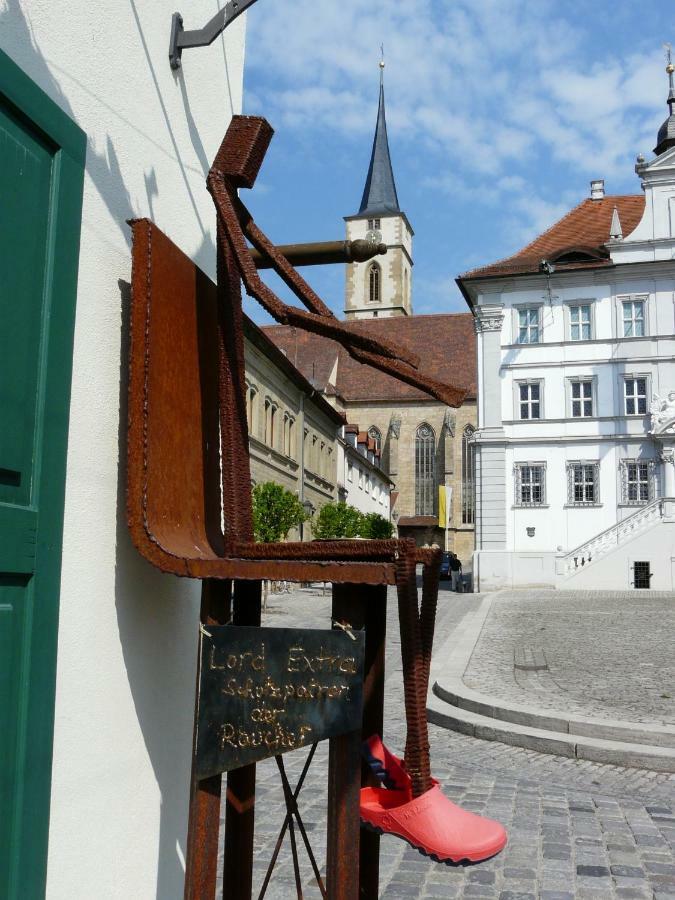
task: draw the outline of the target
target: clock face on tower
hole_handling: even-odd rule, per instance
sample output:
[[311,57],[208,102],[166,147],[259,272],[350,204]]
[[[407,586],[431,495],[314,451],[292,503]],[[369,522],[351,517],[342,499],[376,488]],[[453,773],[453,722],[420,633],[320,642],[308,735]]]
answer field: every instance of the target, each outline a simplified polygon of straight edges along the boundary
[[375,229],[371,229],[367,231],[365,238],[368,242],[379,244],[382,239],[381,231]]

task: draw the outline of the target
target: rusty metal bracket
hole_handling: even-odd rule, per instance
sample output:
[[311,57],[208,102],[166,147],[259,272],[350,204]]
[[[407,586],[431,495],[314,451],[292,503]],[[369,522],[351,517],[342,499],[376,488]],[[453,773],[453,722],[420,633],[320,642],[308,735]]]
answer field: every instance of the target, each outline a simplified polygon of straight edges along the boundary
[[173,14],[172,19],[169,52],[170,67],[175,70],[181,67],[182,50],[210,45],[225,29],[233,21],[242,13],[256,2],[256,0],[230,0],[203,28],[188,31],[184,29],[182,15],[177,12]]

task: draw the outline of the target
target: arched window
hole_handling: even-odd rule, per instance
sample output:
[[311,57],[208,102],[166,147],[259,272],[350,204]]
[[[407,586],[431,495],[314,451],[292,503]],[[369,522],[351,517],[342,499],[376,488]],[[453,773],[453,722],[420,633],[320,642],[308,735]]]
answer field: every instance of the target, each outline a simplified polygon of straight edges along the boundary
[[287,442],[286,455],[289,457],[294,458],[295,453],[294,442],[295,438],[294,433],[294,429],[295,421],[290,415],[288,419]]
[[377,263],[373,263],[369,266],[368,273],[369,301],[372,303],[380,302],[381,296],[381,289],[380,285],[381,279],[381,272],[380,267]]
[[368,434],[370,438],[372,438],[375,443],[375,450],[381,450],[382,444],[382,436],[380,430],[375,426],[371,426],[368,430]]
[[433,515],[435,506],[436,479],[435,474],[435,432],[428,423],[422,423],[417,430],[415,440],[415,515]]
[[271,400],[266,397],[264,405],[263,439],[264,443],[268,445],[270,444],[271,436]]
[[462,439],[462,470],[461,474],[462,496],[462,524],[475,524],[475,478],[474,447],[472,440],[475,430],[474,426],[467,424],[463,430]]
[[274,448],[276,444],[277,412],[279,408],[274,404],[271,405],[270,420],[270,433],[269,446]]

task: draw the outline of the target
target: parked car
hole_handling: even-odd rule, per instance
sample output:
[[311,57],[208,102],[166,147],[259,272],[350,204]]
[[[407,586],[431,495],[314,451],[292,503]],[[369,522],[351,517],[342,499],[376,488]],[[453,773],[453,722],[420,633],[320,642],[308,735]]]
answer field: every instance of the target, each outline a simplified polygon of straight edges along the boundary
[[443,552],[440,570],[440,579],[451,579],[450,560],[451,556],[450,552],[445,551],[447,552]]

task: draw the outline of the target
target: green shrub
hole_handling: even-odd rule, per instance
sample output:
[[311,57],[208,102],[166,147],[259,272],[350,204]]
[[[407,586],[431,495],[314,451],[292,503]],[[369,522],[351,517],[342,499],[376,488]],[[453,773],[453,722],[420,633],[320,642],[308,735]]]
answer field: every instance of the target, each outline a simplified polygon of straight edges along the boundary
[[292,527],[296,527],[303,523],[307,517],[302,505],[297,497],[287,489],[273,482],[267,482],[262,484],[256,484],[252,490],[253,508],[253,523],[255,540],[259,542],[275,542],[284,539]]
[[360,534],[362,538],[375,539],[390,539],[393,534],[393,527],[392,523],[378,513],[371,512],[361,516]]
[[321,539],[339,539],[360,537],[368,539],[386,539],[391,537],[393,532],[393,525],[378,513],[361,514],[356,508],[342,502],[326,504],[320,511],[314,525],[314,536]]

